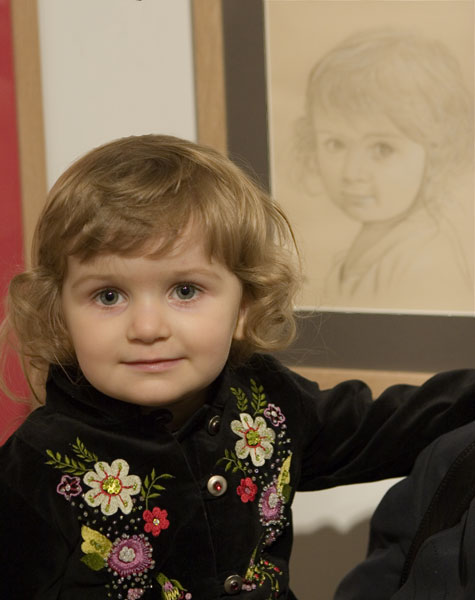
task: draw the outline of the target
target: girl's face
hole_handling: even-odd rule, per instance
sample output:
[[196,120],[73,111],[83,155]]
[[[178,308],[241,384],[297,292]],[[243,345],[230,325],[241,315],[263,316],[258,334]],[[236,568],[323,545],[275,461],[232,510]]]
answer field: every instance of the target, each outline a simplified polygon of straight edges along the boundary
[[148,407],[167,407],[172,411],[176,424],[181,423],[203,403],[207,388],[219,374],[227,361],[232,340],[241,336],[245,311],[242,306],[242,287],[240,281],[226,266],[209,258],[199,232],[188,231],[181,236],[170,252],[157,258],[144,257],[98,256],[87,263],[70,256],[62,293],[62,307],[65,320],[81,370],[88,381],[101,392],[120,400]]
[[386,116],[344,115],[338,112],[316,110],[313,121],[316,135],[317,163],[323,184],[331,200],[352,218],[363,223],[389,221],[404,216],[414,206],[422,184],[424,174],[426,155],[424,147],[407,137]]

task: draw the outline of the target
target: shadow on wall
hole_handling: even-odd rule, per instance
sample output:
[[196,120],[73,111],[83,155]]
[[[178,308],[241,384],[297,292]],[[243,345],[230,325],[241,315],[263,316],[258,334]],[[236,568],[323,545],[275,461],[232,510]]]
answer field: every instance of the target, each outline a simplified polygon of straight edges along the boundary
[[299,600],[332,600],[335,591],[337,586],[346,573],[365,557],[369,531],[369,520],[363,520],[346,533],[342,533],[332,527],[326,527],[313,532],[309,535],[295,535],[292,558],[290,564],[291,588]]

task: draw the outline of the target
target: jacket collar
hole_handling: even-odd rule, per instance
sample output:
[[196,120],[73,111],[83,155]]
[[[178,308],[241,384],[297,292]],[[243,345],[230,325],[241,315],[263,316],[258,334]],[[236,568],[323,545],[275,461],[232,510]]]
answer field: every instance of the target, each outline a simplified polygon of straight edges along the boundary
[[[66,368],[54,365],[50,369],[46,386],[47,394],[46,407],[55,412],[59,412],[93,426],[100,426],[119,431],[131,431],[135,429],[142,434],[147,434],[148,430],[155,432],[158,426],[166,428],[173,418],[171,412],[165,408],[158,408],[144,413],[141,406],[119,400],[102,393],[92,386],[77,368]],[[211,405],[215,410],[222,411],[226,398],[225,390],[229,390],[235,383],[237,375],[232,367],[226,365],[222,372],[209,388],[205,405],[192,416],[182,427],[179,432],[188,431],[208,410]]]

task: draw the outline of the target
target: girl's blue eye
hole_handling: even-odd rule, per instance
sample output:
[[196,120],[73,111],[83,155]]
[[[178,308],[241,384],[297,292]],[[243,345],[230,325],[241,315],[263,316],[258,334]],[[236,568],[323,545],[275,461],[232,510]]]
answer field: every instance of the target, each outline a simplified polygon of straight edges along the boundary
[[96,297],[99,303],[105,306],[110,306],[114,305],[118,303],[120,299],[120,293],[113,289],[105,289],[99,293]]
[[181,284],[175,288],[175,292],[177,297],[181,300],[190,300],[195,296],[197,291],[195,287],[191,284]]

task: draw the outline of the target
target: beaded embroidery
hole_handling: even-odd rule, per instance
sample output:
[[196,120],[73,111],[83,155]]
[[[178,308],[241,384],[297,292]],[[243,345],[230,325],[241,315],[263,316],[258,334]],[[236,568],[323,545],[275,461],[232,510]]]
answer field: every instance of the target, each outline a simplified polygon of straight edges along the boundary
[[142,481],[138,475],[129,475],[129,464],[123,459],[116,459],[110,464],[99,460],[96,454],[88,450],[78,437],[75,443],[71,445],[74,457],[47,449],[47,464],[63,472],[56,491],[78,509],[78,519],[81,525],[82,553],[81,562],[93,571],[106,570],[110,575],[110,583],[106,584],[109,598],[137,600],[143,596],[146,590],[159,584],[163,600],[191,599],[191,595],[177,580],[169,580],[163,573],[153,576],[152,572],[155,567],[152,544],[146,534],[156,537],[169,527],[168,511],[152,504],[165,488],[160,481],[174,477],[170,474],[158,474],[154,468]]
[[262,530],[259,541],[252,554],[247,572],[244,577],[243,589],[249,591],[268,583],[272,592],[270,598],[278,596],[280,586],[279,580],[282,576],[281,570],[263,557],[263,549],[274,542],[288,523],[288,518],[285,510],[290,500],[292,489],[290,485],[290,471],[292,456],[290,445],[291,440],[287,436],[286,417],[278,406],[268,402],[263,386],[250,379],[251,398],[240,388],[230,388],[239,412],[239,420],[233,420],[230,424],[231,431],[239,437],[233,449],[225,448],[224,456],[216,462],[225,465],[225,470],[239,475],[236,491],[243,503],[255,503]]

